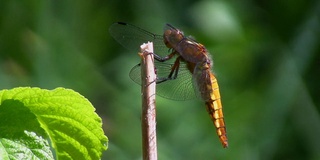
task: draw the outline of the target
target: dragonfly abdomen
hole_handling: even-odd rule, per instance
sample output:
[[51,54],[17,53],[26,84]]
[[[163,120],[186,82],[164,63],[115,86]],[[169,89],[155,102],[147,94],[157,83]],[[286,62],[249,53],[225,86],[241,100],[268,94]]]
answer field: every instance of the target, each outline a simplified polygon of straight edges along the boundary
[[216,104],[214,103],[220,103],[222,102],[216,102],[221,100],[220,99],[218,100],[206,102],[206,107],[208,114],[209,112],[210,117],[212,120],[216,128],[216,131],[222,144],[224,148],[228,147],[228,141],[226,133],[226,128],[223,115],[222,108],[215,109]]
[[210,99],[206,101],[206,107],[208,114],[209,112],[210,117],[214,124],[216,128],[216,131],[222,144],[224,148],[228,147],[228,141],[226,133],[226,128],[224,120],[224,116],[223,114],[221,100],[218,83],[214,75],[211,72],[210,77],[211,81],[211,85],[206,86],[210,88],[211,88],[212,91],[210,95]]

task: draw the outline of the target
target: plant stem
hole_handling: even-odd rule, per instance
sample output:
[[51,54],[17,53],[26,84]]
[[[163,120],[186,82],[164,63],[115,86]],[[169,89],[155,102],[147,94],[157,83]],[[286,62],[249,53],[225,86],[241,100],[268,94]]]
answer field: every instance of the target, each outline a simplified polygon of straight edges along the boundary
[[142,83],[141,87],[142,95],[142,120],[141,124],[142,130],[142,144],[143,160],[157,160],[157,154],[156,131],[156,110],[155,101],[156,77],[154,64],[153,49],[153,44],[150,42],[140,46],[141,50],[140,57],[141,55],[141,77]]

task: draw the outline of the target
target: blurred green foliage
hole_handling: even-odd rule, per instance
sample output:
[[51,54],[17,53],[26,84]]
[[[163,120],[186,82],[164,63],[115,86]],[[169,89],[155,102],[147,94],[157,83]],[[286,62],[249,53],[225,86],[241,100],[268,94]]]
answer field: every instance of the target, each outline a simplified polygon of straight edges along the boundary
[[176,1],[138,0],[125,2],[116,0],[98,1],[75,1],[3,0],[0,7],[0,87],[4,89],[22,86],[33,86],[50,89],[57,87],[64,87],[73,89],[84,95],[93,103],[104,122],[104,128],[109,140],[109,148],[104,154],[103,159],[141,159],[140,103],[140,87],[134,84],[128,76],[130,69],[140,60],[136,53],[128,51],[115,42],[108,33],[108,28],[113,22],[122,21],[134,24],[152,32],[160,34],[165,23],[169,23],[184,31],[186,35],[192,35],[211,52],[214,62],[214,71],[219,82],[229,141],[229,149],[223,149],[219,141],[212,123],[205,110],[204,104],[198,100],[182,102],[157,98],[157,130],[159,159],[241,159],[246,160],[267,159],[320,159],[320,119],[319,115],[320,67],[320,1],[313,0],[281,1],[272,0],[256,1],[251,0],[237,1],[228,0]]

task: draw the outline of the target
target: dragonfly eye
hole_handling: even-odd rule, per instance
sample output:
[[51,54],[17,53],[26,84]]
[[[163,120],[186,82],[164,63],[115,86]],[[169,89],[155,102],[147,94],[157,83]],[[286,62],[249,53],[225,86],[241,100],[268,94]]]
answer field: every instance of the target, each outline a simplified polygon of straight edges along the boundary
[[164,33],[164,42],[168,48],[175,48],[182,39],[184,39],[184,37],[181,31],[172,29],[167,29]]

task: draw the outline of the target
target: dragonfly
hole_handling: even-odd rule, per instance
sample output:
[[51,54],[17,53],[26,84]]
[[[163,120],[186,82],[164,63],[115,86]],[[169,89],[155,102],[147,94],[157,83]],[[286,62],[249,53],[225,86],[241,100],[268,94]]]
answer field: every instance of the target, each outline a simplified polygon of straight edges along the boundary
[[[205,103],[206,109],[209,114],[211,119],[215,126],[217,134],[221,143],[224,148],[228,147],[228,141],[226,127],[222,107],[220,92],[217,80],[212,70],[212,66],[213,62],[208,51],[205,46],[190,37],[185,36],[183,32],[169,24],[166,24],[164,28],[164,35],[159,35],[155,34],[133,25],[122,22],[116,22],[110,26],[109,31],[113,38],[124,47],[130,50],[138,52],[140,51],[140,45],[147,42],[153,42],[154,47],[155,69],[157,75],[156,84],[156,94],[167,99],[178,100],[189,100],[197,97]],[[141,85],[141,74],[140,63],[132,68],[129,74],[130,78],[135,82]]]

